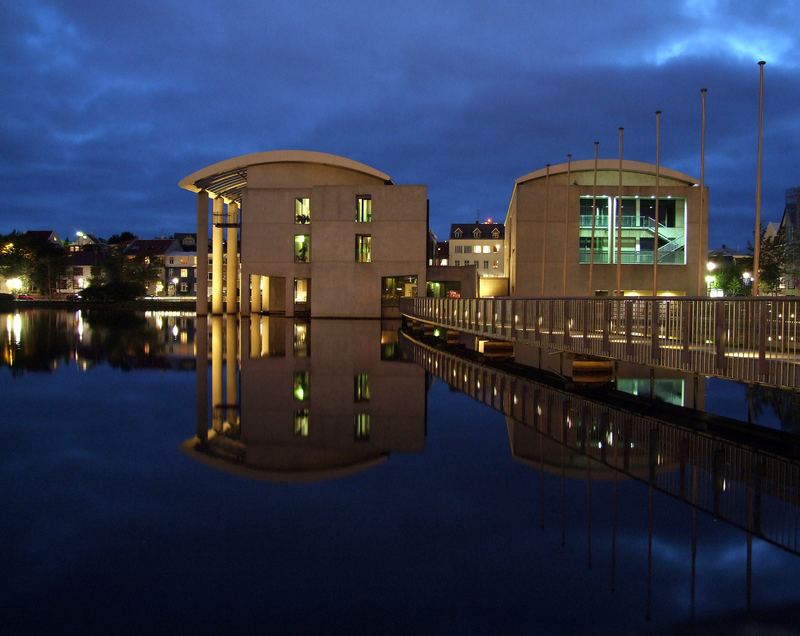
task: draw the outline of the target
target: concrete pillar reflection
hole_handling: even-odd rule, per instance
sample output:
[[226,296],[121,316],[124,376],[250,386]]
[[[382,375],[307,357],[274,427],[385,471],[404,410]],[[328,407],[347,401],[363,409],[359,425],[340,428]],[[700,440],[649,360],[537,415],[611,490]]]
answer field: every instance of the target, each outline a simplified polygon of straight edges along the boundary
[[259,315],[254,314],[249,321],[249,332],[248,336],[249,346],[245,350],[243,341],[243,351],[249,351],[250,358],[256,358],[260,357],[261,351],[261,339],[259,330],[261,322]]
[[222,424],[221,411],[219,407],[223,404],[223,384],[222,380],[223,372],[223,325],[221,316],[213,316],[211,319],[211,350],[212,398],[211,402],[212,410],[212,426],[215,430],[220,431]]
[[231,202],[228,206],[228,216],[227,218],[229,226],[227,230],[227,265],[226,288],[226,313],[234,315],[237,311],[238,286],[239,273],[238,250],[238,229],[231,224],[238,223],[239,211],[239,204],[236,202]]
[[223,273],[223,227],[217,225],[224,220],[224,200],[220,197],[213,200],[212,227],[212,314],[218,315],[223,313],[223,300],[222,295]]
[[196,381],[196,403],[197,437],[202,442],[207,441],[208,423],[208,319],[204,316],[198,316],[196,325],[195,346]]
[[197,286],[196,303],[196,312],[198,316],[206,316],[208,312],[207,283],[208,279],[208,194],[205,190],[201,190],[198,194],[197,205],[197,241],[196,264],[196,282]]
[[262,309],[261,300],[261,276],[257,275],[250,275],[250,295],[251,313],[256,314],[260,313]]
[[269,337],[270,319],[267,315],[260,317],[260,332],[261,352],[261,356],[265,356],[269,355]]
[[225,369],[226,367],[226,387],[225,392],[226,416],[228,423],[232,426],[238,425],[238,398],[237,383],[238,361],[238,331],[237,319],[233,316],[227,316],[225,325],[226,339]]

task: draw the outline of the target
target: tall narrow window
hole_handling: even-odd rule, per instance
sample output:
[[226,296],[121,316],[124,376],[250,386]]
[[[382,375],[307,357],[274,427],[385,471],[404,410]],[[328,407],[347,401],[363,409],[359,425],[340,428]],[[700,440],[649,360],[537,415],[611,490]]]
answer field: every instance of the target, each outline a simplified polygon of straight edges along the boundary
[[294,261],[300,263],[310,263],[311,239],[310,235],[301,234],[294,236]]
[[356,441],[368,441],[370,437],[371,422],[370,421],[370,413],[358,413],[355,417],[355,426],[354,437]]
[[309,279],[305,278],[294,278],[294,303],[304,303],[308,302],[308,295]]
[[371,222],[372,216],[372,202],[371,195],[358,195],[356,199],[356,222],[364,223]]
[[310,198],[295,198],[295,224],[306,224],[310,223]]
[[369,375],[366,373],[359,373],[354,376],[354,402],[366,402],[370,401]]
[[371,262],[371,235],[356,235],[355,240],[355,261],[361,263],[367,263]]

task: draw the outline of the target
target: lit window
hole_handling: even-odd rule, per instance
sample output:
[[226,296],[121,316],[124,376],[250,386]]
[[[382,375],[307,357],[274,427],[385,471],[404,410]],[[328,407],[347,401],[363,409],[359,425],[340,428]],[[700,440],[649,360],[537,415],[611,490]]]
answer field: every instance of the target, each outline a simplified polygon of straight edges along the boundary
[[296,400],[301,401],[309,400],[309,371],[298,371],[294,373],[293,391],[293,395]]
[[310,246],[311,238],[309,235],[302,234],[294,236],[294,261],[300,263],[310,263]]
[[367,263],[371,262],[371,235],[356,235],[355,240],[355,261],[361,263]]
[[359,373],[354,376],[354,402],[366,402],[370,401],[369,375],[366,373]]
[[415,297],[417,294],[417,276],[390,276],[381,278],[382,292],[382,303],[386,305],[396,304],[400,297]]
[[370,421],[370,413],[358,413],[355,417],[355,425],[354,436],[356,441],[368,441],[370,437],[371,422]]
[[356,199],[356,222],[364,223],[371,222],[372,216],[372,200],[370,195],[358,195]]
[[309,409],[296,409],[294,413],[294,435],[297,437],[307,438],[309,434]]
[[186,268],[181,268],[180,271],[180,277],[185,278],[189,277],[188,276],[188,269]]
[[305,278],[294,278],[294,303],[306,303],[308,298],[308,293],[309,279]]
[[490,253],[491,247],[488,245],[483,245],[482,248],[482,252],[485,253]]
[[184,282],[180,283],[180,290],[183,294],[184,293],[188,292],[188,284]]
[[499,262],[498,260],[494,260],[492,265],[493,269],[499,269]]
[[310,198],[295,198],[295,224],[306,224],[310,223]]
[[493,252],[499,252],[500,250],[500,246],[499,244],[495,244],[493,247]]
[[294,323],[293,348],[294,357],[308,357],[310,353],[309,338],[307,324],[301,323]]

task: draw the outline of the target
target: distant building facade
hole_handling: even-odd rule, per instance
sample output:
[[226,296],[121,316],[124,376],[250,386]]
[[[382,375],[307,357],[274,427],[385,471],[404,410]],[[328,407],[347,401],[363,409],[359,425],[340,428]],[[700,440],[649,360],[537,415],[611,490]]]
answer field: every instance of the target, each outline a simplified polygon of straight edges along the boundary
[[504,224],[488,222],[484,223],[476,222],[463,224],[453,224],[450,231],[448,264],[452,266],[473,265],[477,268],[479,277],[503,277],[505,273]]

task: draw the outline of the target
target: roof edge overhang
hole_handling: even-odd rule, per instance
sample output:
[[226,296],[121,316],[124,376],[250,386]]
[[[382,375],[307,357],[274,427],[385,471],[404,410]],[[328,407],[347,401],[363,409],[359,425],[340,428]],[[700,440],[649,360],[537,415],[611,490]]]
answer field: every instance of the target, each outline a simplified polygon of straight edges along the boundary
[[[569,163],[554,164],[549,167],[550,176],[565,173],[569,170],[573,172],[590,172],[594,170],[594,160],[580,160]],[[630,160],[622,160],[622,172],[646,174],[655,176],[656,171],[656,164]],[[660,176],[671,179],[684,182],[687,186],[695,186],[699,184],[699,179],[678,171],[660,166],[659,171]],[[515,186],[529,181],[546,177],[548,172],[547,168],[542,168],[515,179]],[[619,159],[599,159],[597,169],[604,171],[617,171],[619,167]]]
[[[302,150],[275,150],[247,154],[234,157],[212,164],[188,175],[178,182],[179,187],[194,192],[207,189],[214,195],[226,198],[238,198],[242,188],[246,185],[247,167],[275,163],[307,163],[325,165],[353,171],[381,180],[388,184],[394,183],[389,175],[363,163],[336,155],[321,152]],[[222,187],[220,192],[215,192],[210,184],[219,183]],[[230,187],[232,197],[227,196],[225,185]]]

